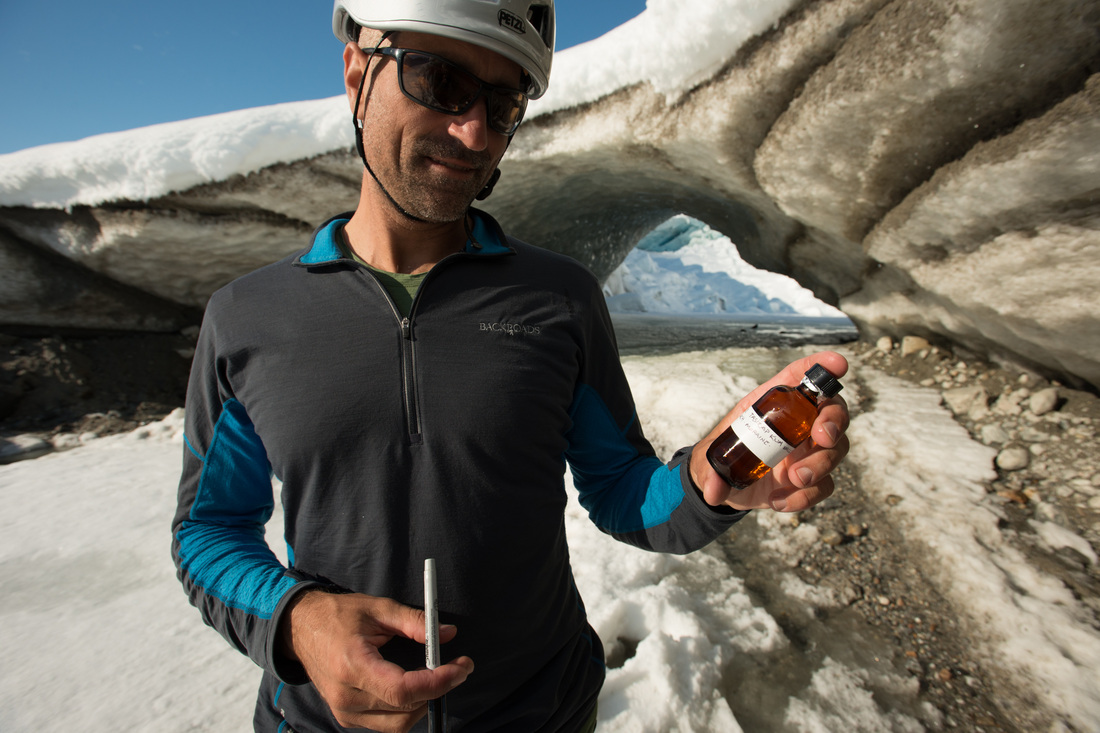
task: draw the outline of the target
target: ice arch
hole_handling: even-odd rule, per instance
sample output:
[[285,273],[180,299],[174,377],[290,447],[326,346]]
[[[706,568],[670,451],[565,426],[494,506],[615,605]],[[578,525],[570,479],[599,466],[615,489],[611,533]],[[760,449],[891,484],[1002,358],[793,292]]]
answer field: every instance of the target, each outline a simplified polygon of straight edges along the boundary
[[[1094,304],[1100,264],[1100,36],[1096,3],[1085,0],[834,0],[794,3],[782,18],[745,43],[731,42],[722,65],[690,88],[666,89],[644,80],[582,104],[535,116],[524,124],[505,161],[503,182],[485,205],[517,236],[575,255],[606,276],[646,231],[674,213],[685,212],[734,238],[752,265],[791,275],[827,302],[840,304],[866,335],[917,333],[989,357],[1014,361],[1075,384],[1100,385],[1100,322]],[[353,206],[362,173],[353,153],[337,143],[307,156],[288,144],[282,162],[221,178],[135,197],[53,206],[13,197],[34,181],[6,176],[0,217],[0,323],[69,328],[173,329],[193,319],[211,292],[230,279],[298,248],[321,217]],[[266,139],[282,129],[251,118],[250,141]],[[669,37],[697,40],[699,27],[669,29]],[[199,133],[176,140],[182,150],[205,142]],[[132,170],[130,178],[140,182],[147,170]],[[50,160],[35,175],[54,172]],[[310,132],[328,130],[328,117]],[[624,61],[605,53],[605,64]]]
[[604,281],[604,291],[612,314],[645,313],[678,316],[702,315],[765,318],[796,316],[837,318],[855,328],[841,311],[819,300],[791,278],[753,267],[741,258],[737,244],[728,237],[698,220],[682,213],[668,219],[646,234],[618,268]]

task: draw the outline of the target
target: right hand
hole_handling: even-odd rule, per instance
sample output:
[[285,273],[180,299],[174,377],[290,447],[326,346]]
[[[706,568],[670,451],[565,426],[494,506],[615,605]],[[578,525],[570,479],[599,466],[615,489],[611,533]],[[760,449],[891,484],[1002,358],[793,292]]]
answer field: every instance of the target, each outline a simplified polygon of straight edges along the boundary
[[849,451],[849,442],[845,432],[849,423],[848,408],[842,397],[835,397],[825,402],[812,426],[811,437],[764,476],[743,490],[733,490],[711,467],[706,457],[706,449],[738,416],[774,385],[798,385],[805,372],[818,362],[838,378],[848,371],[848,361],[839,353],[827,351],[808,356],[791,363],[778,374],[748,394],[693,450],[689,467],[693,483],[699,489],[707,503],[713,506],[723,504],[739,510],[771,508],[777,511],[790,512],[801,511],[826,499],[834,492],[834,481],[830,474]]
[[[386,733],[406,733],[427,711],[427,701],[438,698],[462,683],[474,669],[472,659],[464,656],[431,670],[407,671],[383,658],[380,648],[397,635],[426,643],[424,612],[389,599],[357,594],[333,594],[318,589],[306,591],[291,601],[291,606],[280,625],[280,650],[289,658],[299,662],[341,726],[355,728],[367,727]],[[443,625],[440,629],[440,642],[450,641],[457,633],[455,626]]]

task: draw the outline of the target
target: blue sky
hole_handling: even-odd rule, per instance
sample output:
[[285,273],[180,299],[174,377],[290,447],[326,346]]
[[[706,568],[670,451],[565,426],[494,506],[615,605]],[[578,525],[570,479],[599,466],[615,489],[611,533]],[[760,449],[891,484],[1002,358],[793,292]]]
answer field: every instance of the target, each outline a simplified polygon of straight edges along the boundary
[[[0,153],[97,134],[262,105],[327,97],[342,93],[340,44],[331,33],[331,1],[327,0],[194,0],[180,4],[155,0],[111,0],[103,2],[0,0],[0,94],[4,111],[0,118]],[[556,0],[559,50],[599,36],[645,10],[645,0]]]

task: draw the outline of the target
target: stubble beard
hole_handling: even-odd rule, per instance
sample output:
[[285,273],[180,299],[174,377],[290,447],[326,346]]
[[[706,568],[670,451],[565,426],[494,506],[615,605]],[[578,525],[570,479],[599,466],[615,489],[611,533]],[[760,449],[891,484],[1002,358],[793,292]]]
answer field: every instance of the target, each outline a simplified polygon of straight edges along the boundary
[[[483,189],[495,167],[495,162],[487,151],[472,151],[461,145],[427,139],[420,139],[413,142],[407,151],[402,151],[400,168],[395,170],[388,165],[377,172],[385,188],[403,212],[429,223],[450,223],[462,220],[479,192]],[[434,169],[433,159],[460,163],[474,171],[467,177],[453,177]]]

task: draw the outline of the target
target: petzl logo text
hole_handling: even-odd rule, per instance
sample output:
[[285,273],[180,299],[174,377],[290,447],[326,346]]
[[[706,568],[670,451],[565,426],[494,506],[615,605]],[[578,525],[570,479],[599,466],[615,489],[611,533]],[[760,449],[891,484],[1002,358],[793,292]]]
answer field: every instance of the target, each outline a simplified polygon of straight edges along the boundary
[[519,34],[525,34],[525,28],[523,19],[507,10],[501,9],[498,13],[498,22],[500,26],[505,27]]

